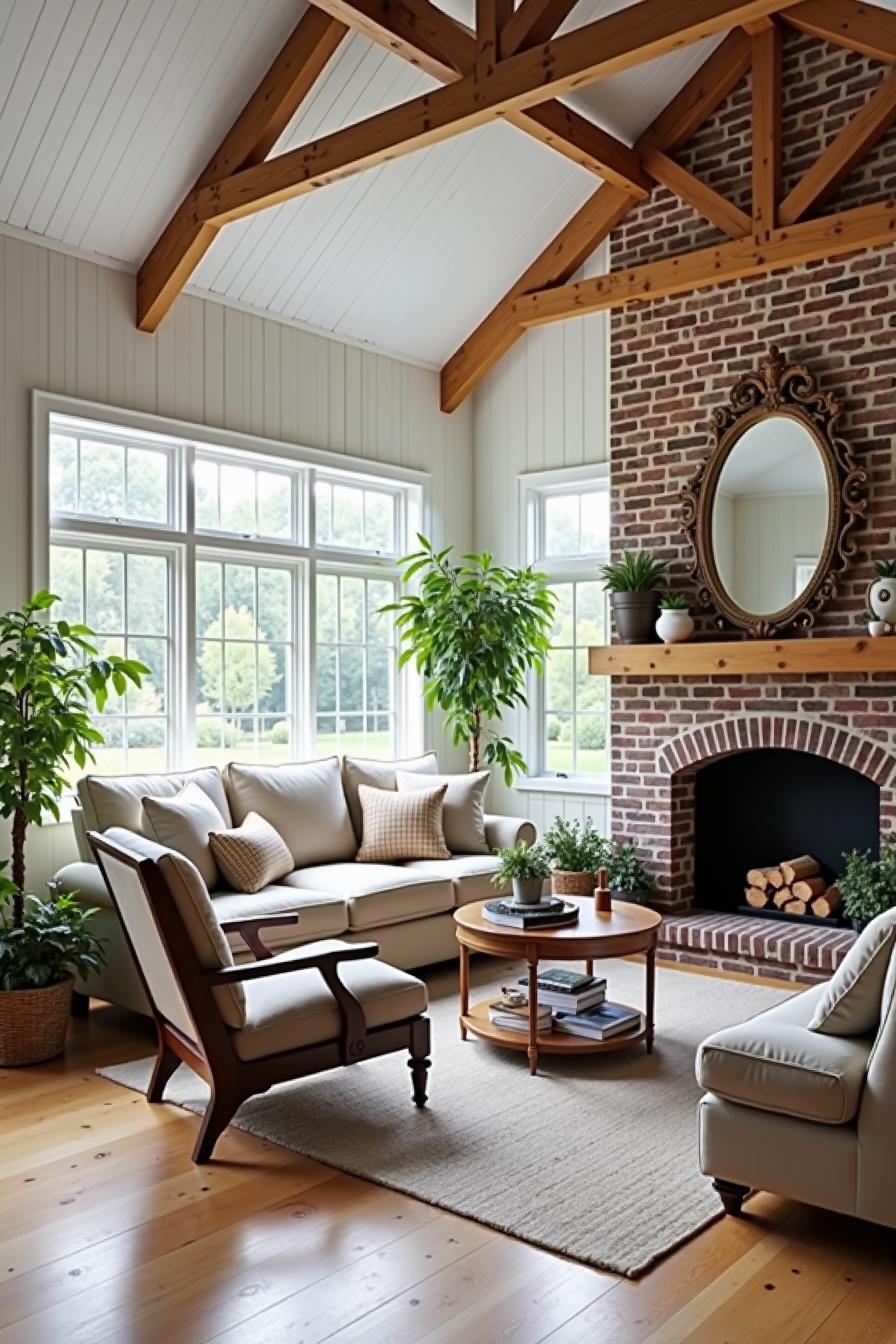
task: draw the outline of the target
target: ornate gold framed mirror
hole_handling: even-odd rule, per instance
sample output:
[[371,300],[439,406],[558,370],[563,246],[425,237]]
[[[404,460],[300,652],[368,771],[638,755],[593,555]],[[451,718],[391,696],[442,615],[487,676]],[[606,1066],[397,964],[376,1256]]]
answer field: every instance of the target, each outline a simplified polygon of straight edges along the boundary
[[812,626],[819,611],[836,595],[840,576],[855,561],[859,546],[854,534],[867,506],[867,473],[854,459],[838,428],[843,409],[837,397],[819,390],[816,378],[804,364],[788,364],[774,345],[758,371],[738,378],[727,404],[714,412],[709,426],[714,447],[682,494],[682,529],[694,546],[698,606],[714,610],[719,628],[736,627],[760,639]]

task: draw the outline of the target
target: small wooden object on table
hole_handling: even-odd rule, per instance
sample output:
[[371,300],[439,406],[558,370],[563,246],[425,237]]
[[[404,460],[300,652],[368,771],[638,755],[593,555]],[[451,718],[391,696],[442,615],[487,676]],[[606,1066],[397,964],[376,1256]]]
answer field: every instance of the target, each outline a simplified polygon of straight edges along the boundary
[[[527,1051],[530,1074],[536,1074],[539,1053],[579,1054],[605,1052],[644,1042],[648,1053],[652,1051],[654,1033],[655,961],[661,915],[643,906],[617,900],[607,912],[597,910],[594,898],[575,899],[580,911],[578,923],[525,929],[491,923],[482,915],[484,901],[463,906],[454,912],[460,951],[460,1033],[465,1041],[469,1032],[496,1045]],[[646,965],[646,1002],[636,1027],[602,1041],[563,1033],[538,1034],[537,1028],[537,980],[539,961],[584,961],[590,974],[594,959],[631,956],[643,952]],[[494,1027],[489,1018],[489,1001],[469,1005],[469,955],[472,950],[503,958],[524,957],[528,966],[529,1034]]]

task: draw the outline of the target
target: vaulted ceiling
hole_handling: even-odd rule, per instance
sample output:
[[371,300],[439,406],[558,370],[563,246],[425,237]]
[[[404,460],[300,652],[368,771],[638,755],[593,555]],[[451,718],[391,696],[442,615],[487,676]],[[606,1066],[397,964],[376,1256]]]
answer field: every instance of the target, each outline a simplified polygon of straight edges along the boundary
[[[307,7],[300,0],[0,0],[0,222],[98,257],[139,266]],[[227,226],[192,275],[191,288],[434,365],[441,365],[595,188],[595,176],[510,126],[497,122]],[[272,152],[281,152],[438,87],[434,79],[357,33],[342,42]],[[596,84],[564,100],[604,129],[631,144],[705,59],[719,39],[709,39]],[[620,0],[579,0],[561,33],[628,6]],[[450,0],[442,5],[454,18],[473,23],[473,0]]]

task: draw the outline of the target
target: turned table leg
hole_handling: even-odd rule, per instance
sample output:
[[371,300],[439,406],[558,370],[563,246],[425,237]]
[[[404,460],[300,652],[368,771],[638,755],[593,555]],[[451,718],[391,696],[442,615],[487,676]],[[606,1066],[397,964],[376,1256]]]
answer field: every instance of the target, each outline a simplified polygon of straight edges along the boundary
[[537,989],[538,967],[538,959],[537,954],[532,948],[527,951],[528,971],[529,1015],[529,1034],[528,1055],[530,1075],[535,1075],[537,1071],[538,1053],[537,1039],[538,1017],[538,994]]
[[462,1019],[467,1015],[469,1008],[469,948],[461,942],[460,947],[460,1011],[461,1015],[460,1026],[460,1036],[463,1041],[467,1041],[467,1030]]
[[646,1050],[648,1054],[652,1053],[654,1038],[655,992],[655,976],[656,948],[654,945],[645,952],[646,974],[646,1006],[645,1010],[646,1024]]

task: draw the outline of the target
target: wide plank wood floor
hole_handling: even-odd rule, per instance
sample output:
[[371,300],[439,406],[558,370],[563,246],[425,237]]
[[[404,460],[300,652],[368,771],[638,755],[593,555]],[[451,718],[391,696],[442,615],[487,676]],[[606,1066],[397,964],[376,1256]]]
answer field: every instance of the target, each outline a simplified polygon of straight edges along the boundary
[[896,1344],[896,1258],[893,1233],[765,1195],[753,1199],[744,1220],[725,1219],[692,1240],[636,1283],[571,1262],[230,1129],[218,1145],[216,1161],[200,1169],[188,1161],[197,1119],[171,1106],[149,1107],[141,1097],[96,1077],[94,1068],[151,1052],[150,1024],[105,1006],[72,1025],[67,1057],[32,1069],[0,1071],[0,1344],[199,1344],[211,1340],[248,1344],[645,1344],[759,1344]]

